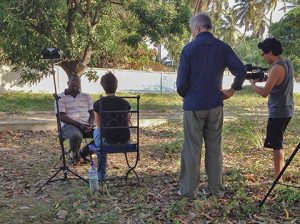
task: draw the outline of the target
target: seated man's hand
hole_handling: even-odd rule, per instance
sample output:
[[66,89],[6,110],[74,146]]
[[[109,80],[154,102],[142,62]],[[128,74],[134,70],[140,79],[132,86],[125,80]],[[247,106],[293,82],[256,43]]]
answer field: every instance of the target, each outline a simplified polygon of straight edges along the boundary
[[79,129],[83,132],[88,132],[90,128],[90,126],[86,124],[81,124],[80,122],[79,127]]
[[88,125],[86,129],[86,132],[88,132],[92,130],[93,129],[93,125]]

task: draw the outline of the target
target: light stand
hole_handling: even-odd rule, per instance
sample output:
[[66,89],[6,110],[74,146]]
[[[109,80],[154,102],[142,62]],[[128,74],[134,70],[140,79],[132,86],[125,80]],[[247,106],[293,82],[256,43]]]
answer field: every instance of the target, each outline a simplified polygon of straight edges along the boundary
[[[61,150],[62,155],[61,156],[63,163],[61,167],[60,166],[56,173],[47,180],[44,185],[39,188],[38,191],[42,190],[42,188],[46,185],[51,182],[60,181],[66,181],[69,179],[67,173],[69,172],[80,179],[88,183],[88,181],[70,169],[66,164],[65,151],[63,142],[62,129],[61,124],[61,120],[58,102],[59,98],[59,97],[57,94],[54,65],[54,61],[53,59],[50,61],[51,65],[51,73],[53,77],[54,88],[55,92],[53,95],[55,99],[56,107],[56,112],[57,124],[58,134]],[[62,177],[64,178],[53,179],[60,173],[58,172],[62,171],[64,176]]]
[[[259,207],[262,207],[264,204],[266,200],[272,191],[274,187],[275,187],[277,183],[278,184],[279,179],[280,179],[287,168],[293,159],[294,157],[297,153],[300,147],[300,143],[299,143],[291,155],[286,162],[284,166],[279,174],[275,180],[267,193],[263,199],[259,204]],[[292,186],[292,187],[296,187],[297,188],[296,186]]]

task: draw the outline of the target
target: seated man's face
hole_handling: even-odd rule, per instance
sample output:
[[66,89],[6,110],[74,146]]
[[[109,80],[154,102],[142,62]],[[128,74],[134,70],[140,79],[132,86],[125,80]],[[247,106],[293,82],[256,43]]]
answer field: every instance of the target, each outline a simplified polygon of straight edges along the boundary
[[80,78],[75,76],[72,76],[68,82],[68,88],[70,91],[79,92],[81,87],[80,82]]

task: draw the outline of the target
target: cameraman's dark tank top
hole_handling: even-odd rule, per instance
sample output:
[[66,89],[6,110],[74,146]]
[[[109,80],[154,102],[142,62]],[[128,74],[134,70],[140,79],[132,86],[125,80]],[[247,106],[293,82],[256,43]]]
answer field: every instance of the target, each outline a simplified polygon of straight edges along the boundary
[[293,96],[293,81],[294,71],[290,61],[286,60],[281,60],[274,63],[273,62],[273,66],[277,64],[281,65],[283,66],[285,71],[285,75],[284,79],[280,85],[276,86],[274,86],[269,95],[268,101],[268,105],[269,117],[272,118],[287,118],[292,116],[293,114],[294,107]]

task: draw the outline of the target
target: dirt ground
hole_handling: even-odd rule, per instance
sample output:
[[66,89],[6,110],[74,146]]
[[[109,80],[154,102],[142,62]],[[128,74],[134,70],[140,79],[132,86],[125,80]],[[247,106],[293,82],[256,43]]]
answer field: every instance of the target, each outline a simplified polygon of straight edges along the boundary
[[[140,176],[143,183],[139,186],[116,186],[125,183],[118,179],[102,186],[99,193],[93,195],[84,181],[77,179],[70,181],[57,181],[45,186],[41,192],[36,191],[61,165],[59,158],[61,154],[56,131],[0,131],[0,150],[1,154],[0,167],[0,223],[299,223],[300,212],[299,205],[299,199],[295,201],[281,198],[278,192],[272,193],[266,204],[266,208],[258,211],[257,207],[258,201],[263,197],[268,188],[265,177],[260,172],[271,172],[270,168],[265,168],[257,172],[248,170],[250,165],[258,162],[255,158],[248,161],[254,155],[260,155],[260,162],[263,167],[270,167],[270,155],[254,148],[249,154],[238,155],[233,152],[224,153],[225,169],[224,178],[227,185],[227,192],[224,198],[217,199],[201,193],[207,184],[205,175],[201,177],[199,196],[196,200],[191,200],[177,196],[180,159],[180,150],[173,152],[170,143],[178,141],[177,133],[181,131],[181,126],[177,124],[172,124],[142,129],[141,135],[141,159],[136,170]],[[111,155],[108,160],[109,176],[120,176],[124,174],[126,165],[123,155]],[[67,163],[69,168],[85,178],[87,173],[88,165],[73,166],[67,158]],[[288,197],[295,198],[299,192],[292,190],[287,193]],[[295,173],[291,173],[289,179],[295,178]],[[133,177],[130,181],[135,184]],[[72,177],[70,172],[67,177]]]

